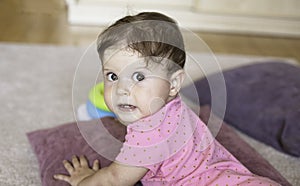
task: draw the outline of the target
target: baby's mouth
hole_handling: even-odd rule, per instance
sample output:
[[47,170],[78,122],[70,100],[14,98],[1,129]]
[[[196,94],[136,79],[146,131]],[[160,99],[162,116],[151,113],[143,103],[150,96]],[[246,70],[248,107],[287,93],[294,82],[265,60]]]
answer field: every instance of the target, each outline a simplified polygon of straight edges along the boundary
[[119,111],[120,110],[126,112],[130,112],[134,111],[137,107],[133,105],[127,104],[118,104]]

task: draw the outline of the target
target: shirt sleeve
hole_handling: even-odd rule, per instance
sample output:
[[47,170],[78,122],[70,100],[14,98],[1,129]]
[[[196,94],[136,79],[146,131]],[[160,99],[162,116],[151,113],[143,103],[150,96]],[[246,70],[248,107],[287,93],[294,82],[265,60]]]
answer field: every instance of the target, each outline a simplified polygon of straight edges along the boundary
[[174,155],[187,144],[188,141],[192,140],[193,134],[197,125],[197,121],[195,117],[192,117],[190,112],[177,101],[174,105],[170,105],[165,108],[146,118],[144,118],[134,123],[127,126],[127,135],[125,136],[125,140],[119,154],[116,158],[116,161],[122,164],[133,166],[140,166],[148,168],[154,171],[165,161]]
[[165,157],[165,153],[169,153],[164,149],[169,149],[170,147],[160,141],[164,141],[159,129],[157,128],[152,130],[144,131],[134,130],[131,128],[129,128],[125,137],[125,142],[124,142],[119,154],[116,158],[116,161],[122,164],[133,166],[140,166],[145,167],[154,171],[155,168],[160,166],[158,165],[163,161]]

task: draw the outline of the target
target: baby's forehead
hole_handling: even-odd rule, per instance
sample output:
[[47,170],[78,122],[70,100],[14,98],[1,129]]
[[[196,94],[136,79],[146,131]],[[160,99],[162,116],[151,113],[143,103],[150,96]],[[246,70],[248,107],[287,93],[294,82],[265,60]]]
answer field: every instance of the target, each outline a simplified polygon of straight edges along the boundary
[[102,63],[104,67],[117,68],[131,67],[132,68],[145,68],[150,70],[159,69],[166,70],[166,64],[167,66],[166,59],[159,57],[150,56],[144,57],[136,51],[126,50],[122,49],[124,50],[108,49],[110,50],[105,51],[104,56],[102,60]]

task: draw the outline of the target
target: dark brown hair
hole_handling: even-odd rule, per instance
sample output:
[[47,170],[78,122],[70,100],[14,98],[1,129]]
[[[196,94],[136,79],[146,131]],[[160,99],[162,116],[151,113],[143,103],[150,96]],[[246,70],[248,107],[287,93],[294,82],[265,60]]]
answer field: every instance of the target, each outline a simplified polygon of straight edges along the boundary
[[168,63],[168,70],[173,71],[173,72],[184,67],[186,56],[183,39],[182,35],[176,22],[171,18],[158,12],[144,12],[131,16],[125,16],[124,18],[120,19],[106,29],[99,35],[97,43],[97,49],[100,58],[103,62],[104,51],[110,47],[119,47],[138,52],[141,57],[156,62],[161,62],[164,58],[169,60],[173,63]]

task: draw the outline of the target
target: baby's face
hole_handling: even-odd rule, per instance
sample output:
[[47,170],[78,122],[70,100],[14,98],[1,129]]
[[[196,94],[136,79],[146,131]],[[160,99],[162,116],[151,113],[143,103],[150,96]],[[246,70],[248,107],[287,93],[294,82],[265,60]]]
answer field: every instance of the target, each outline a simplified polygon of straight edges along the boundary
[[170,84],[167,71],[162,64],[158,64],[153,62],[145,63],[144,58],[139,57],[137,53],[122,50],[116,53],[107,52],[104,56],[103,69],[105,90],[104,95],[107,106],[115,113],[120,121],[126,125],[127,125],[142,118],[150,115],[156,112],[163,107],[166,103],[172,99],[170,95]]

